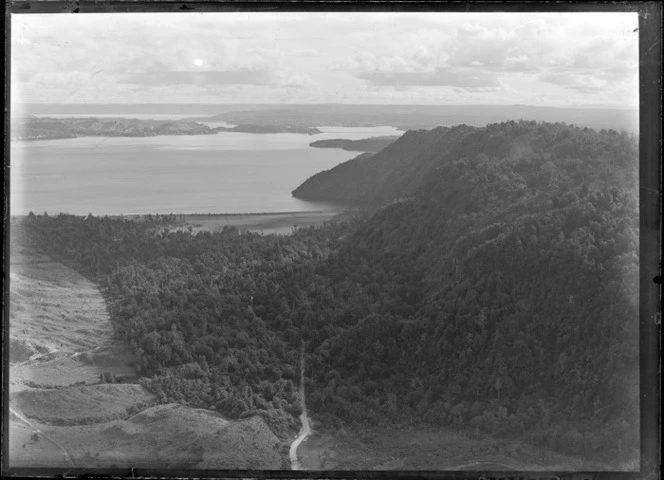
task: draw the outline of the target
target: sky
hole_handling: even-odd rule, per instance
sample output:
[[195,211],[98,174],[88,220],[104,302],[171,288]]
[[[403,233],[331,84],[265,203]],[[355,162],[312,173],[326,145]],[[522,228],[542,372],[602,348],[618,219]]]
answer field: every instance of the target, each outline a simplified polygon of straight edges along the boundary
[[12,14],[11,55],[11,103],[26,103],[284,103],[409,104],[438,105],[491,104],[573,107],[580,106],[638,107],[638,19],[636,13],[405,13],[319,13],[206,12],[202,13]]

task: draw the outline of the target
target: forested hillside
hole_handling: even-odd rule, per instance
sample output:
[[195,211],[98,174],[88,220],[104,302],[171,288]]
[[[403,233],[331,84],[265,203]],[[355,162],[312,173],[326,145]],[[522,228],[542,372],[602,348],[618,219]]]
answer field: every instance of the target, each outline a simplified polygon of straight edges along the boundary
[[[318,316],[320,329],[343,325],[340,334],[316,336],[314,392],[309,399],[310,407],[335,417],[380,420],[386,418],[454,426],[497,435],[521,432],[566,453],[633,455],[638,444],[638,278],[637,152],[634,138],[614,132],[597,132],[565,126],[510,122],[481,129],[463,127],[413,133],[429,153],[441,148],[437,164],[432,156],[414,156],[430,167],[417,190],[397,190],[386,173],[382,199],[413,195],[411,199],[389,205],[371,216],[318,270],[329,279],[336,298],[348,298],[325,310],[329,317]],[[456,132],[457,139],[449,153],[433,137],[448,138]],[[392,157],[400,141],[383,151]],[[412,184],[413,175],[398,185]]]
[[300,333],[292,324],[292,314],[302,287],[312,273],[312,266],[326,254],[330,240],[340,226],[323,231],[305,230],[290,237],[243,234],[231,226],[217,233],[201,232],[193,236],[186,230],[170,231],[168,227],[176,221],[174,216],[147,216],[140,221],[95,216],[81,217],[62,214],[56,217],[29,215],[12,233],[20,243],[31,244],[79,270],[102,285],[106,294],[116,337],[136,349],[138,356],[137,371],[143,378],[141,382],[165,403],[177,401],[198,407],[213,408],[232,418],[260,414],[281,438],[297,427],[296,418],[302,410],[297,397]]
[[[441,127],[431,130],[412,130],[373,156],[364,154],[326,171],[314,175],[293,191],[293,195],[302,199],[361,203],[377,205],[392,200],[416,195],[434,170],[449,163],[465,159],[471,162],[467,166],[475,168],[481,157],[509,157],[522,163],[521,168],[542,166],[545,170],[539,174],[546,176],[551,166],[547,161],[574,159],[580,161],[595,159],[613,145],[623,150],[628,146],[620,144],[627,134],[603,130],[599,133],[587,128],[577,128],[563,124],[538,124],[534,122],[507,122],[480,127],[462,125],[451,127]],[[541,157],[541,163],[526,163],[527,158]],[[537,173],[518,171],[513,174],[524,176]],[[636,163],[632,162],[628,167],[632,167],[632,173],[636,172]],[[475,195],[467,195],[468,200]]]
[[479,436],[519,436],[565,453],[584,456],[610,468],[621,468],[638,458],[638,274],[637,153],[635,137],[611,131],[598,132],[566,125],[510,122],[480,128],[464,126],[411,132],[369,159],[351,161],[308,184],[326,200],[331,195],[375,205],[371,212],[353,222],[300,230],[288,237],[240,234],[232,228],[217,234],[166,231],[170,217],[146,219],[142,222],[98,218],[29,216],[21,231],[46,251],[98,279],[107,290],[117,335],[137,349],[145,384],[163,398],[214,407],[233,416],[261,413],[277,430],[292,427],[297,411],[297,353],[301,340],[307,342],[308,406],[325,426],[350,422],[454,428]]

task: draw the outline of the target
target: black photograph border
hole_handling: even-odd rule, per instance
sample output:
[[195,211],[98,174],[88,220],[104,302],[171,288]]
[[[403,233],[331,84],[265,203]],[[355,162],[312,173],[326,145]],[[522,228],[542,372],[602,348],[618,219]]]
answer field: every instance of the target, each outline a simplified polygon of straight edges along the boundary
[[[661,108],[662,52],[662,5],[658,2],[522,2],[500,1],[493,2],[393,1],[306,0],[302,1],[211,1],[57,0],[26,1],[7,1],[3,12],[5,31],[5,108],[3,120],[4,150],[3,212],[4,216],[3,256],[2,443],[2,475],[22,477],[94,478],[101,477],[258,478],[315,478],[476,479],[563,479],[584,480],[612,478],[621,479],[654,479],[660,476],[661,415],[660,405],[661,283],[661,150],[662,128]],[[415,11],[478,12],[637,12],[639,16],[639,85],[640,91],[639,136],[640,294],[639,326],[640,370],[640,403],[641,467],[639,472],[597,472],[393,471],[279,471],[257,470],[177,470],[129,468],[119,469],[80,468],[69,470],[50,468],[18,468],[8,466],[8,447],[9,325],[9,201],[9,167],[11,15],[155,12],[232,12],[236,11],[261,12],[330,11],[389,11],[398,12]]]

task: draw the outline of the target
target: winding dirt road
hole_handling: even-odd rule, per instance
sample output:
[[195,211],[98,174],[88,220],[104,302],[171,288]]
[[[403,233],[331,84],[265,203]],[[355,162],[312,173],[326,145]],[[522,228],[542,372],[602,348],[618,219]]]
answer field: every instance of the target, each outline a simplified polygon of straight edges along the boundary
[[22,422],[26,424],[36,433],[60,449],[66,461],[70,464],[72,468],[77,468],[68,450],[59,443],[53,440],[46,435],[23,415],[15,409],[9,406],[9,410],[11,414],[12,414]]
[[311,430],[307,413],[305,395],[305,380],[304,373],[305,369],[304,350],[304,345],[302,345],[301,350],[300,363],[301,375],[299,392],[302,406],[302,412],[300,416],[301,423],[302,425],[297,438],[293,442],[290,447],[289,455],[291,463],[291,470],[301,470],[302,466],[297,456],[297,450],[300,444],[311,434]]

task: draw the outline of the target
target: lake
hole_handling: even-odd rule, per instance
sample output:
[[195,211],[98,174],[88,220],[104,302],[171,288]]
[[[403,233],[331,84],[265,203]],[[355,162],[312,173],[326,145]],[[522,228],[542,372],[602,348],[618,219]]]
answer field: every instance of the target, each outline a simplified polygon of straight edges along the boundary
[[323,149],[308,147],[311,141],[332,138],[362,139],[373,136],[402,134],[392,127],[318,127],[324,133],[312,136],[297,134],[256,134],[227,132],[214,135],[140,137],[86,137],[67,139],[11,142],[11,215],[24,215],[30,212],[56,214],[62,212],[80,215],[91,213],[101,215],[160,213],[254,213],[334,210],[336,205],[299,200],[291,196],[291,191],[313,174],[333,167],[360,154],[339,149]]

